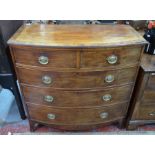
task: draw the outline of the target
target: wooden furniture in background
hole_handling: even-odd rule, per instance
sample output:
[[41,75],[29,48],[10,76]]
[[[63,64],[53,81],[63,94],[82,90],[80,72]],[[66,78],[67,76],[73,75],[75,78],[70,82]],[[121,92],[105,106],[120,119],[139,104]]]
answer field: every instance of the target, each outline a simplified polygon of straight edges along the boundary
[[143,51],[143,47],[146,42],[132,27],[125,25],[45,25],[34,24],[23,26],[9,41],[12,57],[23,95],[29,116],[30,128],[33,132],[38,124],[43,124],[62,129],[71,130],[79,130],[88,129],[116,122],[121,125],[126,116],[135,81],[139,67],[140,58]]
[[136,129],[138,125],[142,125],[151,123],[155,123],[155,56],[146,54],[143,54],[142,58],[141,65],[138,76],[137,80],[136,85],[132,99],[132,103],[131,107],[129,111],[129,115],[127,127],[129,129]]

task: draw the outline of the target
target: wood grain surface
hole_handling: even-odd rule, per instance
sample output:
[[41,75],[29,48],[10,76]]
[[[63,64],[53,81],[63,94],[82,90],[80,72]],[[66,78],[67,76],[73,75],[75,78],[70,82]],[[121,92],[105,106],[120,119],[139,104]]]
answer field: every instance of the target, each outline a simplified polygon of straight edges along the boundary
[[[89,89],[96,88],[101,88],[109,86],[113,86],[125,84],[129,84],[134,82],[135,80],[135,75],[137,71],[137,67],[134,67],[117,70],[99,71],[72,72],[60,72],[37,70],[33,69],[29,69],[17,67],[17,71],[20,76],[19,79],[22,84],[26,84],[28,85],[46,87],[68,89],[80,89],[85,88]],[[45,84],[42,82],[42,78],[45,76],[49,76],[52,80],[53,81],[49,84]],[[114,81],[113,81],[109,83],[105,81],[105,78],[109,75],[115,76],[114,77]]]
[[9,44],[16,45],[28,45],[39,46],[60,47],[90,47],[94,46],[99,47],[106,47],[119,46],[130,45],[146,43],[146,42],[140,34],[134,30],[131,26],[127,25],[54,25],[36,24],[33,24],[29,25],[25,25],[22,27],[20,29],[8,42]]
[[[28,105],[29,112],[32,120],[36,120],[47,123],[48,124],[59,124],[64,125],[62,124],[73,125],[79,125],[88,124],[86,125],[101,123],[105,123],[114,120],[118,119],[123,118],[125,114],[126,104],[124,103],[125,104],[121,104],[110,107],[110,106],[105,107],[93,108],[54,108],[45,106],[37,105],[32,105],[34,104]],[[104,119],[100,117],[101,112],[102,113],[104,112],[108,113],[108,116],[105,118]],[[51,120],[46,116],[49,114],[53,114],[55,115],[55,119]]]
[[[94,90],[84,91],[66,91],[56,90],[48,88],[38,88],[27,86],[22,86],[23,93],[25,101],[31,103],[42,105],[50,106],[55,107],[97,107],[105,105],[110,105],[117,104],[125,102],[127,102],[130,100],[130,96],[132,89],[133,85],[126,85],[124,86],[111,88],[105,89],[98,90],[100,89]],[[53,101],[52,102],[48,102],[43,98],[48,95],[49,95],[53,97]],[[103,100],[103,96],[108,95],[106,94],[111,95],[111,99],[108,101]]]
[[[128,107],[139,67],[140,61],[144,46],[147,42],[131,27],[127,25],[52,25],[32,24],[30,25],[24,25],[9,39],[8,44],[10,45],[11,53],[15,69],[22,93],[27,111],[31,131],[35,130],[38,123],[40,124],[56,126],[70,130],[76,130],[93,128],[102,125],[115,122],[122,126],[127,114]],[[47,84],[43,83],[43,79],[44,75],[51,79],[51,83]],[[117,62],[110,64],[108,58],[111,56],[117,58]],[[48,63],[42,64],[39,60],[40,56],[48,59]],[[45,101],[45,96],[50,96],[54,97],[52,103]],[[110,101],[104,101],[103,96],[108,94],[112,97]],[[115,79],[111,82],[106,82],[106,78],[110,75]],[[55,118],[51,119],[48,118],[48,114],[54,114]],[[107,115],[107,117],[101,118],[102,113]]]
[[131,102],[131,105],[129,111],[127,127],[130,129],[131,128],[136,129],[138,125],[142,125],[147,124],[154,123],[155,115],[155,73],[155,56],[146,54],[143,54],[142,56],[141,65],[136,83],[136,87],[135,87]]
[[155,55],[150,55],[146,53],[144,53],[142,57],[141,64],[141,66],[145,72],[155,72]]

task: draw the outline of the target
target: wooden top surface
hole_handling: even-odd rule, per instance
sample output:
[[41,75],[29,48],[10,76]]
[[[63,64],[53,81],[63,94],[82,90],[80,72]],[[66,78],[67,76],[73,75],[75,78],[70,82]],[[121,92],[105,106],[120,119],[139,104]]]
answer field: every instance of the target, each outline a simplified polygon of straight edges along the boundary
[[36,24],[33,24],[29,25],[24,25],[11,37],[7,44],[18,45],[40,46],[59,47],[107,47],[131,45],[140,44],[145,44],[146,42],[140,34],[131,27],[127,25],[50,25]]
[[155,72],[155,55],[150,55],[145,53],[142,55],[141,66],[145,72]]

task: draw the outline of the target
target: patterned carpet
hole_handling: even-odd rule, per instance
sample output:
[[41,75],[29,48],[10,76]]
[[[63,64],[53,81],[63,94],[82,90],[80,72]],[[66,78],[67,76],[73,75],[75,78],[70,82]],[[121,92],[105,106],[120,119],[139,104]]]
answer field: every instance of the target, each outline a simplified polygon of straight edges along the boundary
[[26,135],[33,134],[68,134],[66,135],[71,134],[94,134],[92,135],[101,134],[135,134],[155,134],[155,125],[147,125],[139,127],[136,131],[127,131],[124,129],[121,130],[116,127],[118,126],[113,125],[107,126],[93,130],[82,132],[81,131],[75,132],[68,132],[51,128],[49,127],[41,127],[37,129],[34,133],[30,133],[29,129],[29,125],[27,120],[23,120],[25,121],[21,121],[17,123],[15,123],[7,124],[2,127],[0,127],[0,135],[15,134],[22,134]]

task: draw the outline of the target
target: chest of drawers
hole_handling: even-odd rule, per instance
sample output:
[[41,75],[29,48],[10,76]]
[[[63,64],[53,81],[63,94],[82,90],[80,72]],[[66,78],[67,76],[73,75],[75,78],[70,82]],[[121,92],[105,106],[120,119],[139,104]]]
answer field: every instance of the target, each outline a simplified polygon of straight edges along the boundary
[[128,120],[128,124],[127,128],[130,129],[135,129],[139,126],[137,125],[142,125],[151,123],[155,123],[155,56],[150,55],[146,54],[143,54],[141,62],[140,71],[139,69],[138,77],[136,82],[136,86],[134,90],[134,94],[131,101],[131,107],[129,113]]
[[129,26],[123,25],[41,25],[34,24],[30,25],[25,25],[18,30],[18,31],[8,42],[10,46],[12,57],[24,99],[32,132],[38,124],[42,124],[67,130],[79,130],[88,129],[116,122],[121,125],[126,115],[138,70],[141,55],[144,45],[146,42],[134,29]]

